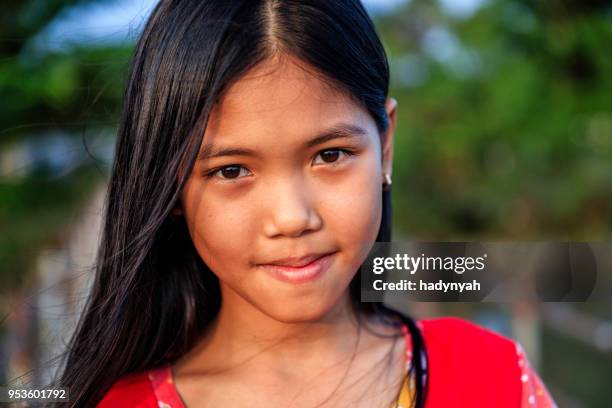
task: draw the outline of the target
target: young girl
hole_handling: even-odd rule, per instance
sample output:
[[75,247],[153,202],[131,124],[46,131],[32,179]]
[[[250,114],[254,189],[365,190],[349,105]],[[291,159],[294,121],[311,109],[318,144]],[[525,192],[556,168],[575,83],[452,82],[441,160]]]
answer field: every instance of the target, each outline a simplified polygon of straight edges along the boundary
[[388,96],[389,73],[386,55],[368,15],[358,0],[162,0],[153,12],[136,47],[125,98],[106,206],[106,215],[92,295],[70,345],[60,385],[69,387],[72,407],[134,407],[552,407],[554,403],[515,342],[460,319],[446,318],[416,321],[379,303],[360,303],[359,268],[375,241],[390,241],[390,189],[397,102]]

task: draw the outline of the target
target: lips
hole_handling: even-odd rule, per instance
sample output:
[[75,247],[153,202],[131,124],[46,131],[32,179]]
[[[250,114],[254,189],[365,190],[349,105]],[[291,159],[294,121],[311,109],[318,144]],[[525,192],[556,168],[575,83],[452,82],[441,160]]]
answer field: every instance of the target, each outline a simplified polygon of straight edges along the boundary
[[336,252],[321,254],[312,254],[304,256],[280,259],[267,264],[259,264],[258,266],[274,278],[287,283],[298,284],[303,284],[315,281],[325,273],[329,268],[334,259]]
[[265,263],[261,265],[271,265],[287,267],[297,267],[295,268],[303,267],[324,256],[331,254],[331,252],[326,253],[314,254],[305,255],[300,257],[289,257]]

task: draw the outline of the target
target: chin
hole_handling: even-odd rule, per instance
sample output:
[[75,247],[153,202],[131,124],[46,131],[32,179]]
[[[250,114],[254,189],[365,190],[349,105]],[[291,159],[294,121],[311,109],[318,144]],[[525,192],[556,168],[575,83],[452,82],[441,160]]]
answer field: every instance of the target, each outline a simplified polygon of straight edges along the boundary
[[269,304],[261,310],[270,317],[280,322],[289,324],[292,323],[299,323],[314,322],[322,320],[327,316],[334,307],[334,304],[320,299],[317,301],[296,301],[276,302],[275,307],[271,308]]

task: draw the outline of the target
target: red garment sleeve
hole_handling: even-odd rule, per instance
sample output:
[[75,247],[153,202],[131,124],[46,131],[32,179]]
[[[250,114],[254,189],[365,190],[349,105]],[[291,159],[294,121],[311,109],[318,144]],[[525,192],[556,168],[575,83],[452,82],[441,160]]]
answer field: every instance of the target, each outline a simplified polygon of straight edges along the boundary
[[144,372],[129,375],[116,382],[106,394],[97,406],[99,408],[159,408],[150,380]]
[[446,317],[442,318],[420,320],[427,352],[428,373],[429,381],[426,408],[461,407],[471,407],[521,408],[525,398],[519,357],[517,343],[512,340],[492,331],[459,318]]

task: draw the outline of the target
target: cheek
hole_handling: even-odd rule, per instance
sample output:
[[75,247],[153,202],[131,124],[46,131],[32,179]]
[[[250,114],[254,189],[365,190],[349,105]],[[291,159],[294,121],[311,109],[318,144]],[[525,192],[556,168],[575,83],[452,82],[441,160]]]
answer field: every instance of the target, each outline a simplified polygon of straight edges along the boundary
[[249,248],[249,242],[253,241],[251,224],[250,209],[241,202],[233,205],[225,200],[199,200],[194,197],[201,197],[205,194],[204,189],[192,186],[185,195],[186,203],[186,217],[190,234],[196,248],[204,262],[217,274],[224,271],[236,271],[240,269],[236,266],[247,263],[247,252],[244,248]]
[[382,206],[382,183],[377,183],[380,179],[380,166],[373,157],[361,162],[344,182],[334,187],[334,192],[329,194],[329,199],[325,201],[322,207],[323,216],[334,235],[347,248],[361,248],[366,243],[374,242],[380,225]]

